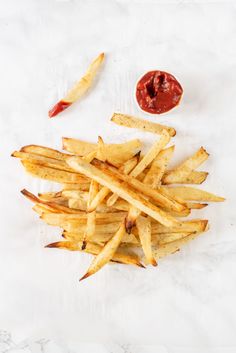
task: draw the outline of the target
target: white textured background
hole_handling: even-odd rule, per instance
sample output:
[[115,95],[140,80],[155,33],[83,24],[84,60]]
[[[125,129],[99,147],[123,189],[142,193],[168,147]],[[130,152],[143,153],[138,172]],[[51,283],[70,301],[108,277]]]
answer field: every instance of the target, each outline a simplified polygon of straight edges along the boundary
[[[0,328],[10,331],[17,341],[30,337],[47,337],[67,345],[83,342],[97,343],[108,342],[128,344],[116,352],[144,352],[144,345],[148,343],[162,347],[160,352],[179,352],[178,347],[185,348],[188,352],[199,347],[222,353],[235,346],[236,314],[235,298],[236,292],[235,190],[236,115],[235,103],[236,81],[236,2],[180,1],[134,1],[110,0],[92,1],[0,0],[0,84],[1,94],[0,109],[1,153],[0,212],[1,216],[0,249]],[[108,141],[122,141],[128,138],[140,137],[153,142],[153,136],[111,125],[109,119],[113,111],[120,111],[146,117],[136,106],[133,95],[136,80],[146,71],[155,68],[169,71],[177,77],[183,86],[185,94],[180,106],[167,114],[153,119],[174,126],[178,133],[175,139],[177,160],[182,159],[203,144],[212,156],[204,167],[211,173],[204,188],[226,196],[226,204],[215,204],[193,216],[209,218],[211,225],[210,231],[178,253],[160,262],[159,267],[143,270],[116,265],[108,266],[91,279],[79,284],[78,279],[85,271],[91,259],[81,254],[45,249],[44,245],[57,239],[59,231],[41,223],[31,210],[32,205],[19,194],[23,186],[34,192],[52,190],[54,186],[26,175],[18,161],[9,157],[12,151],[32,142],[60,148],[61,136],[70,136],[95,141],[100,134]],[[56,118],[49,120],[46,112],[82,74],[90,61],[102,50],[106,53],[106,62],[96,86],[84,99]],[[129,344],[135,344],[140,348],[133,350]],[[104,352],[115,352],[110,348],[104,348]],[[11,347],[3,340],[4,349]]]

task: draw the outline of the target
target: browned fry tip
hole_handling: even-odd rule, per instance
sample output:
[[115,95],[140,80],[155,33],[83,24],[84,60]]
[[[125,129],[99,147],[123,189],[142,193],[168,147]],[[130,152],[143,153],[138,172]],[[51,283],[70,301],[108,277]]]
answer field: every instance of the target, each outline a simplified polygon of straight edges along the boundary
[[87,243],[84,239],[82,245],[81,250],[85,250],[87,245]]
[[158,265],[157,261],[153,258],[151,262],[152,266],[156,266],[154,267],[158,266]]
[[134,225],[135,225],[135,220],[131,220],[126,217],[125,220],[125,228],[127,233],[130,234]]
[[87,278],[91,275],[88,271],[86,274],[79,279],[79,281],[81,281]]
[[60,242],[53,242],[55,243],[51,243],[47,245],[45,245],[45,248],[55,248],[60,247]]

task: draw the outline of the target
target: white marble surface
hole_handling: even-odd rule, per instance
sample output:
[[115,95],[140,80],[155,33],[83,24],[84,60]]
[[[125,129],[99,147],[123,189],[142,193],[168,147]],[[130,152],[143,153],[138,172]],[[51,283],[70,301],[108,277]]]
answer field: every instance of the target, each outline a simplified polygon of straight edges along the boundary
[[[1,174],[0,291],[0,328],[11,333],[12,338],[6,333],[0,335],[0,352],[92,352],[125,353],[236,352],[236,310],[235,299],[236,291],[235,190],[236,114],[235,103],[236,81],[236,21],[236,2],[178,1],[134,1],[110,0],[92,1],[0,0],[0,69],[1,101],[0,108],[1,154]],[[31,205],[18,193],[24,186],[33,192],[53,189],[54,185],[26,176],[19,162],[10,158],[10,153],[23,145],[37,143],[60,148],[60,136],[72,136],[95,141],[98,133],[108,141],[121,141],[127,138],[140,137],[152,141],[154,137],[112,125],[108,120],[113,110],[146,116],[137,109],[133,96],[135,82],[142,73],[153,68],[161,69],[172,72],[182,83],[185,93],[179,108],[157,119],[173,126],[179,131],[175,139],[177,159],[181,159],[201,145],[205,146],[212,156],[205,166],[210,173],[205,188],[226,196],[226,204],[215,204],[200,212],[199,216],[209,218],[211,225],[210,231],[178,253],[160,262],[158,269],[138,270],[117,265],[109,266],[92,278],[79,284],[79,276],[84,273],[90,259],[80,254],[44,249],[43,245],[58,238],[59,230],[50,228],[38,221],[31,210]],[[99,81],[87,97],[57,118],[50,120],[46,116],[49,108],[84,71],[88,62],[101,51],[106,51],[107,59]]]

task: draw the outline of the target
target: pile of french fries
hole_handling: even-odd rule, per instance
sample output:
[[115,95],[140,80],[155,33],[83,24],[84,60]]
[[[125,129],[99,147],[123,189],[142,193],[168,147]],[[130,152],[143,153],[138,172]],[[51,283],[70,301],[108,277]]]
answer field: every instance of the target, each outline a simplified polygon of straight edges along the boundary
[[165,126],[122,114],[115,113],[110,120],[119,125],[139,129],[157,134],[157,139],[145,155],[141,153],[141,141],[136,139],[120,144],[106,144],[100,136],[96,144],[86,142],[70,138],[62,138],[65,153],[49,148],[36,145],[28,145],[13,153],[12,156],[20,158],[25,170],[33,176],[52,181],[61,184],[61,191],[41,193],[37,197],[26,190],[22,190],[23,194],[34,203],[33,210],[39,214],[41,219],[50,225],[62,228],[62,239],[45,247],[87,252],[95,256],[88,270],[81,279],[85,279],[99,270],[110,261],[143,267],[148,264],[156,266],[158,259],[178,251],[183,245],[197,237],[208,229],[208,221],[204,219],[184,220],[190,213],[192,209],[201,209],[207,206],[207,202],[219,202],[225,199],[187,184],[200,184],[206,179],[208,172],[196,170],[210,156],[202,147],[172,170],[167,169],[175,148],[174,145],[167,146],[175,132],[173,128]]

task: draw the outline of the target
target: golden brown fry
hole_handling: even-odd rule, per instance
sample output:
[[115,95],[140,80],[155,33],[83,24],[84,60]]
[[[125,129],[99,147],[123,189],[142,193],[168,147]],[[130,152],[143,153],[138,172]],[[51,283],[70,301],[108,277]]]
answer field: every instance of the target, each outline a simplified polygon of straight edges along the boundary
[[92,165],[85,162],[79,157],[72,157],[67,161],[70,166],[88,177],[93,179],[100,184],[109,188],[113,192],[118,194],[122,198],[137,208],[144,212],[162,224],[168,226],[172,226],[179,223],[176,219],[172,217],[136,193],[129,187],[121,182],[116,178],[100,170]]
[[57,192],[50,192],[42,193],[38,193],[38,197],[42,200],[47,201],[54,200],[63,196],[61,191]]
[[155,241],[157,244],[159,246],[170,243],[177,240],[181,239],[192,234],[195,234],[196,232],[191,233],[187,232],[184,232],[180,233],[170,233],[158,234],[158,235],[155,240]]
[[123,222],[113,237],[108,241],[104,247],[92,262],[87,272],[86,273],[80,280],[82,280],[94,274],[98,271],[107,263],[112,259],[118,248],[120,244],[125,233],[125,227],[124,222]]
[[[93,240],[94,243],[103,245],[103,246],[113,237],[114,233],[95,233]],[[73,241],[82,241],[83,239],[83,233],[79,232],[75,233],[64,231],[62,235],[65,239]],[[122,243],[129,244],[133,246],[140,246],[140,244],[135,235],[126,233],[123,238],[122,241]]]
[[90,183],[91,182],[86,182],[88,183],[63,183],[62,188],[63,186],[63,190],[74,190],[89,191]]
[[157,263],[152,253],[151,234],[151,222],[149,218],[144,218],[146,217],[139,216],[136,221],[137,230],[138,230],[139,237],[142,247],[144,253],[148,263],[154,265],[152,266],[157,266]]
[[[96,255],[100,254],[103,249],[100,245],[89,242],[87,244],[86,249],[82,250],[83,242],[81,241],[61,241],[46,245],[45,247],[48,248],[56,248],[73,251],[83,251],[91,254]],[[129,264],[136,265],[142,267],[143,267],[137,255],[133,253],[127,253],[121,250],[116,251],[110,260],[111,261],[125,264]]]
[[64,160],[60,160],[47,157],[39,155],[32,153],[22,152],[14,151],[11,156],[18,158],[20,158],[24,161],[42,166],[48,167],[56,169],[61,170],[72,172],[74,171],[67,165],[67,164]]
[[208,192],[207,191],[191,187],[181,186],[183,187],[161,187],[161,189],[163,189],[171,196],[175,196],[179,197],[183,200],[194,201],[198,201],[217,202],[221,202],[225,200],[224,198],[213,194]]
[[88,202],[89,194],[89,192],[87,192],[80,190],[63,190],[61,193],[62,196],[68,199],[73,198],[71,199],[81,200],[85,202]]
[[20,152],[31,153],[38,155],[44,156],[49,158],[53,158],[53,159],[65,161],[67,158],[71,156],[71,154],[68,154],[60,152],[54,149],[38,145],[28,145],[21,148]]
[[[87,218],[87,227],[84,235],[83,244],[83,248],[87,247],[86,246],[87,239],[91,239],[93,236],[95,232],[96,218],[96,210],[95,210],[92,212],[88,213]],[[90,186],[89,195],[87,203],[87,210],[88,210],[92,201],[97,194],[99,189],[99,185],[96,181],[92,180]]]
[[134,128],[139,129],[143,131],[149,132],[157,134],[161,134],[163,130],[166,130],[169,134],[171,136],[175,136],[176,132],[174,128],[152,122],[138,118],[132,116],[119,113],[114,113],[111,119],[111,121],[118,125],[123,126],[130,128]]
[[204,203],[205,204],[200,203],[186,202],[187,207],[190,209],[202,209],[208,206],[208,204]]
[[208,221],[206,220],[192,220],[188,221],[182,221],[181,224],[178,225],[173,227],[166,227],[162,225],[157,223],[153,223],[152,226],[152,234],[175,232],[191,232],[189,233],[196,232],[203,232],[207,230],[208,228]]
[[209,155],[203,147],[202,146],[199,150],[186,160],[180,165],[173,170],[168,172],[164,177],[164,182],[169,184],[173,182],[176,178],[176,176],[180,178],[184,178],[188,176],[191,172],[197,168],[207,159]]
[[171,184],[202,184],[206,179],[209,173],[208,172],[200,171],[192,171],[189,175],[185,176],[179,175],[172,175],[171,180],[170,182],[166,181],[166,177],[169,175],[167,174],[171,171],[167,171],[162,179],[162,184],[166,185]]
[[154,255],[156,259],[159,259],[171,254],[172,254],[180,250],[181,246],[186,244],[190,241],[195,239],[196,238],[201,234],[204,234],[202,233],[193,233],[180,239],[163,245],[158,247],[158,248],[153,250]]
[[156,188],[161,184],[161,180],[172,156],[174,151],[175,146],[171,146],[171,147],[164,149],[161,151],[159,153],[153,161],[150,168],[147,172],[143,180],[144,183],[150,185],[151,187],[155,189]]
[[80,175],[80,174],[73,172],[69,172],[52,168],[47,167],[40,165],[34,164],[27,161],[22,160],[21,162],[25,168],[27,172],[36,177],[52,181],[59,183],[85,183],[88,179],[85,177]]

